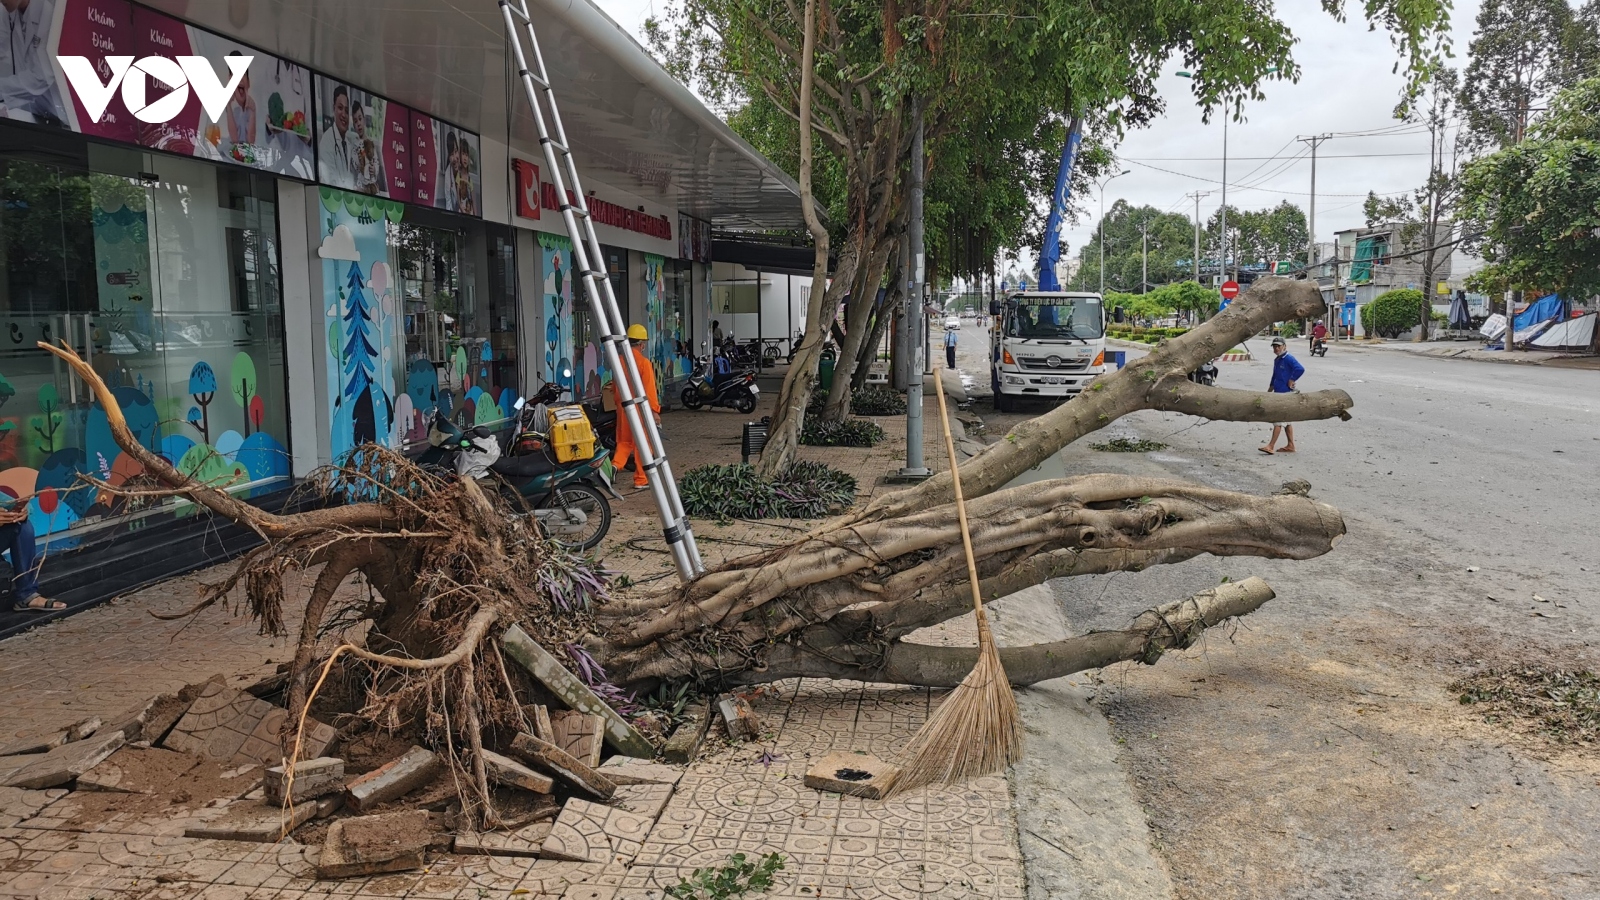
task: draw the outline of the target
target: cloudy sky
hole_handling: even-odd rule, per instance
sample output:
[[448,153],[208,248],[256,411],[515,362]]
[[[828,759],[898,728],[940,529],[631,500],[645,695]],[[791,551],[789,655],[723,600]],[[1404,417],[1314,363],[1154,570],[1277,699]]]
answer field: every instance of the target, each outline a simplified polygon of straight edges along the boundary
[[[1391,71],[1396,56],[1386,32],[1369,32],[1357,2],[1349,2],[1351,20],[1340,24],[1324,13],[1318,0],[1278,0],[1277,9],[1299,41],[1294,54],[1303,71],[1298,83],[1274,82],[1265,86],[1266,99],[1246,106],[1246,122],[1229,124],[1227,139],[1228,202],[1236,208],[1268,208],[1286,199],[1304,208],[1309,199],[1311,166],[1308,146],[1295,140],[1299,136],[1334,133],[1318,150],[1316,226],[1318,240],[1329,241],[1336,230],[1362,225],[1361,204],[1368,190],[1384,193],[1413,189],[1426,175],[1429,136],[1423,128],[1403,126],[1391,117],[1402,79]],[[1148,128],[1131,133],[1117,150],[1128,173],[1112,181],[1104,191],[1107,208],[1118,199],[1194,216],[1194,191],[1215,192],[1199,201],[1201,215],[1208,218],[1220,204],[1223,178],[1223,127],[1220,121],[1202,124],[1186,80],[1170,72],[1158,82],[1168,107],[1167,115]],[[641,23],[663,0],[596,0],[613,19],[639,37]],[[1463,66],[1480,0],[1456,0],[1453,19],[1454,65]],[[1099,211],[1099,196],[1086,198],[1090,214],[1062,235],[1072,255],[1091,237]]]

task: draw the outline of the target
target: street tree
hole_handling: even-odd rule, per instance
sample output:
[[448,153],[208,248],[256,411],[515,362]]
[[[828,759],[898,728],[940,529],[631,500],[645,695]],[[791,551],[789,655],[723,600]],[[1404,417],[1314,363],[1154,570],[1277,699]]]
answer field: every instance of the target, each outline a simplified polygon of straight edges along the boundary
[[[1286,262],[1295,267],[1304,265],[1309,237],[1309,227],[1305,213],[1300,207],[1283,200],[1277,206],[1258,210],[1244,210],[1229,206],[1227,210],[1227,221],[1229,229],[1229,260],[1231,266],[1257,266],[1278,262]],[[1202,237],[1202,248],[1220,246],[1221,209],[1208,218]]]
[[[282,635],[299,619],[293,659],[287,668],[288,722],[301,722],[314,688],[342,664],[332,683],[357,686],[354,701],[337,710],[352,724],[408,733],[451,758],[476,820],[495,822],[482,754],[525,728],[514,683],[495,638],[515,624],[609,698],[686,685],[705,691],[803,676],[940,687],[958,684],[973,664],[976,650],[907,642],[910,633],[970,612],[970,588],[948,470],[908,490],[886,494],[789,542],[718,565],[689,583],[617,586],[605,597],[595,571],[533,535],[533,525],[473,479],[437,479],[398,454],[369,444],[308,480],[305,490],[336,502],[301,513],[274,515],[190,478],[141,443],[128,427],[115,395],[88,363],[64,345],[49,348],[90,385],[121,448],[178,496],[252,529],[265,539],[186,616],[228,599],[237,586],[264,631]],[[1322,295],[1308,282],[1266,277],[1210,321],[1158,347],[1051,412],[1023,423],[961,465],[972,529],[972,549],[986,602],[1051,579],[1145,569],[1206,554],[1304,560],[1326,553],[1345,532],[1339,511],[1310,499],[1302,486],[1264,498],[1159,478],[1099,474],[1005,487],[1065,446],[1141,409],[1171,410],[1218,421],[1289,422],[1348,417],[1352,400],[1341,390],[1277,395],[1193,384],[1186,374],[1274,322],[1319,314]],[[1274,595],[1258,578],[1150,609],[1124,629],[1001,651],[1011,680],[1025,685],[1124,660],[1155,663],[1166,650],[1190,646],[1206,628],[1259,607]],[[317,572],[309,594],[290,596],[288,575],[303,569]],[[359,572],[373,592],[339,592],[340,584]],[[363,635],[329,652],[322,636]],[[292,727],[283,736],[285,754],[293,758],[299,737]],[[121,490],[85,475],[101,490]]]
[[[1197,100],[1208,112],[1244,97],[1258,97],[1263,79],[1296,77],[1291,35],[1270,5],[1160,0],[1090,3],[1081,0],[921,2],[844,0],[817,8],[811,116],[819,138],[840,160],[845,174],[844,237],[828,288],[812,292],[819,323],[832,323],[843,298],[873,296],[896,247],[885,247],[898,227],[913,123],[921,121],[931,147],[961,129],[975,113],[1008,105],[1039,122],[1081,111],[1113,131],[1145,123],[1163,107],[1154,85],[1157,76],[1174,56],[1200,76],[1190,81]],[[647,26],[652,44],[667,67],[717,105],[734,109],[746,98],[761,93],[798,122],[805,18],[801,4],[771,0],[681,0]],[[1415,82],[1437,65],[1448,20],[1447,0],[1369,0],[1362,8],[1370,23],[1388,28]],[[817,328],[806,335],[780,391],[762,468],[767,474],[783,469],[793,458],[801,418],[814,383],[824,334]],[[867,329],[847,321],[842,359],[852,359]],[[1323,5],[1339,16],[1344,4],[1333,0]],[[843,404],[845,392],[835,391],[829,403]]]
[[1548,112],[1531,127],[1529,139],[1466,165],[1462,178],[1462,217],[1469,226],[1467,244],[1481,253],[1488,264],[1476,277],[1476,285],[1489,289],[1556,290],[1570,298],[1584,298],[1600,292],[1600,113],[1600,77],[1590,78],[1554,95]]
[[1521,141],[1534,114],[1556,91],[1596,72],[1600,59],[1600,8],[1591,0],[1581,15],[1575,15],[1568,0],[1484,0],[1478,13],[1474,35],[1469,46],[1470,61],[1459,84],[1458,104],[1465,119],[1468,147],[1477,152],[1502,148]]

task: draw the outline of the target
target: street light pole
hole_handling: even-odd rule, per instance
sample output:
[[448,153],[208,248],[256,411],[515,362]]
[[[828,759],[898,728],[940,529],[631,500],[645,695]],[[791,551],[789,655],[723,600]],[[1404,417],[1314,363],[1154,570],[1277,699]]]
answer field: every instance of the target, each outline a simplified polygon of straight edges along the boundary
[[1227,151],[1228,117],[1225,112],[1222,169],[1220,235],[1222,246],[1222,252],[1221,263],[1224,280],[1230,280],[1227,276],[1228,251],[1227,232]]
[[1100,257],[1099,272],[1099,293],[1104,298],[1105,290],[1104,265],[1105,261],[1105,189],[1111,180],[1129,173],[1128,169],[1103,179],[1099,184],[1101,214],[1099,226],[1099,253]]

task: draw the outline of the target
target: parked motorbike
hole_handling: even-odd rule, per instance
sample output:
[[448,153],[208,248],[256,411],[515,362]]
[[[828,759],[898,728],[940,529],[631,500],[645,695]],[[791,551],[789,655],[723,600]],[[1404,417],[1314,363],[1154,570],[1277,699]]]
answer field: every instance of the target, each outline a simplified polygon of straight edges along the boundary
[[711,378],[711,359],[703,357],[697,360],[696,370],[683,390],[681,397],[683,405],[689,409],[699,409],[705,406],[734,408],[742,414],[748,414],[754,410],[760,392],[753,372],[737,372],[725,375],[714,388]]
[[1312,344],[1311,351],[1311,355],[1319,357],[1325,357],[1328,351],[1328,345],[1325,339],[1321,338],[1314,338]]
[[585,400],[582,405],[596,435],[599,445],[605,447],[608,452],[615,452],[617,441],[616,437],[619,414],[617,410],[606,410],[600,398]]
[[1215,386],[1219,372],[1214,359],[1205,363],[1198,369],[1188,374],[1188,379],[1195,383],[1206,386]]
[[543,405],[518,400],[518,422],[508,439],[509,455],[503,455],[500,443],[485,425],[462,431],[441,414],[434,414],[429,435],[430,448],[417,462],[444,467],[458,476],[484,480],[493,475],[499,493],[517,509],[529,510],[543,535],[570,550],[584,552],[598,545],[608,532],[613,515],[606,495],[621,499],[613,490],[603,466],[611,452],[598,445],[590,458],[559,462],[542,431],[548,421]]

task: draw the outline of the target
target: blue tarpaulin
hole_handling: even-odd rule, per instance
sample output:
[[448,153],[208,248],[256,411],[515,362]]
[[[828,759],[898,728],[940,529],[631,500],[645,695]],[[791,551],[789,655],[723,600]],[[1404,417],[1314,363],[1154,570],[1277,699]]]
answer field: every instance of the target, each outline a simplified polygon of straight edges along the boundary
[[[1514,328],[1519,333],[1525,329],[1529,329],[1538,324],[1556,318],[1566,318],[1565,304],[1559,296],[1553,293],[1537,300],[1514,318]],[[1517,339],[1522,340],[1520,333]]]

